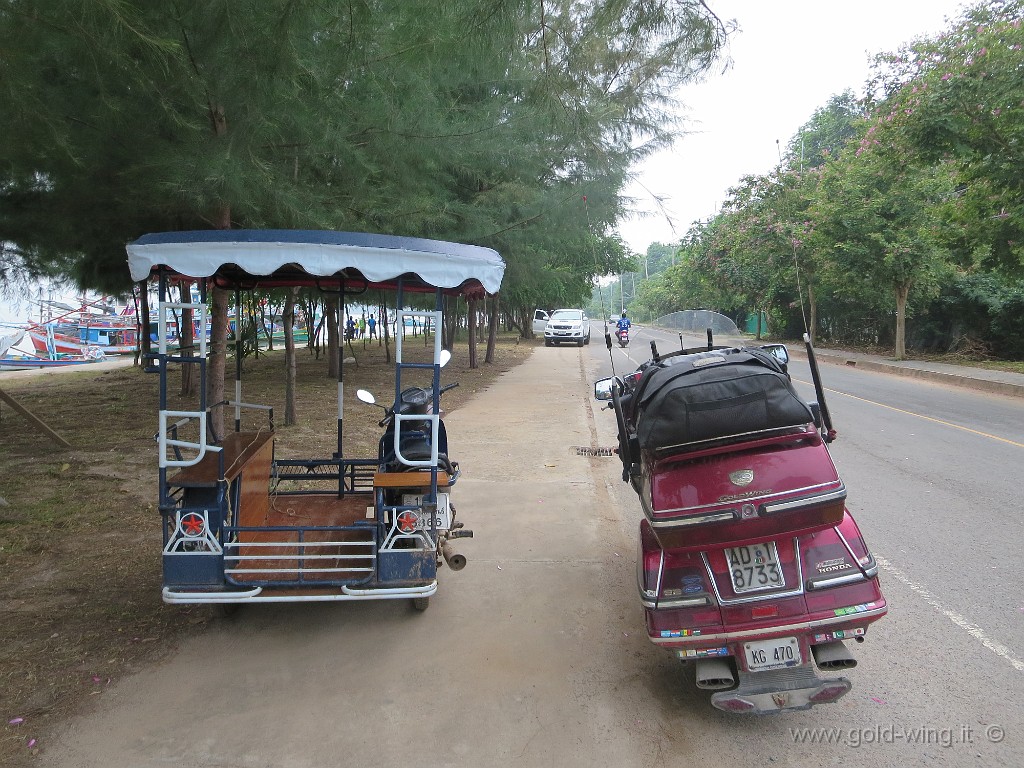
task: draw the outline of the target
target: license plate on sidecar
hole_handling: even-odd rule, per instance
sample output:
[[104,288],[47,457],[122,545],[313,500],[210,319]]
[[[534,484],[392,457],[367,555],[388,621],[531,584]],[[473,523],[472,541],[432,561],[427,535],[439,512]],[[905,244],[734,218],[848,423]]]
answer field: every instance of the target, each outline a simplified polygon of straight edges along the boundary
[[802,663],[799,639],[795,637],[785,637],[768,640],[748,642],[744,644],[744,650],[747,666],[750,672],[797,666]]
[[[434,527],[439,530],[447,530],[451,528],[452,521],[448,494],[439,493],[437,499],[437,506]],[[419,516],[416,525],[416,530],[431,530],[431,521],[429,515],[424,513]],[[407,494],[403,496],[403,505],[412,506],[420,506],[423,502],[423,496]]]
[[785,581],[779,561],[775,541],[725,549],[732,586],[735,594],[740,594],[777,588],[785,586]]

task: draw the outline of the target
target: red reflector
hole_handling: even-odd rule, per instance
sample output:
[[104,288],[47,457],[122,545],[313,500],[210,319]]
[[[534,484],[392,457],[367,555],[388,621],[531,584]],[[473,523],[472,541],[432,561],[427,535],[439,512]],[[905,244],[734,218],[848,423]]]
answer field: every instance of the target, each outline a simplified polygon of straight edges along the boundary
[[754,709],[755,705],[751,702],[742,698],[736,697],[732,698],[719,700],[713,702],[717,708],[728,711],[743,712]]
[[196,537],[202,535],[205,529],[205,521],[202,515],[195,513],[187,513],[180,518],[180,527],[185,536],[192,537]]
[[815,703],[823,703],[835,701],[843,696],[851,689],[852,685],[848,682],[837,682],[831,683],[827,683],[821,686],[814,694],[809,697],[809,701]]
[[751,619],[762,619],[778,616],[778,605],[769,605],[767,606],[759,606],[751,609]]

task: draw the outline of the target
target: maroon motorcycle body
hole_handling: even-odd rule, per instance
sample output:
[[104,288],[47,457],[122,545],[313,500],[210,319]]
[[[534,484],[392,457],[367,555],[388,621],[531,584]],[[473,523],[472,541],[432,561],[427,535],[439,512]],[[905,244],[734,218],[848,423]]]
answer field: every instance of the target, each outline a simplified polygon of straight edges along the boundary
[[686,351],[647,363],[635,374],[613,382],[610,393],[619,423],[619,451],[625,478],[638,494],[645,518],[640,523],[637,565],[638,586],[650,640],[695,665],[697,686],[714,691],[711,704],[726,711],[760,713],[799,709],[837,700],[851,689],[850,680],[834,673],[856,665],[845,641],[864,641],[869,625],[886,614],[887,606],[878,584],[877,566],[845,504],[847,493],[826,445],[834,433],[823,426],[820,407],[799,400],[786,372],[787,352],[773,351],[742,349]]

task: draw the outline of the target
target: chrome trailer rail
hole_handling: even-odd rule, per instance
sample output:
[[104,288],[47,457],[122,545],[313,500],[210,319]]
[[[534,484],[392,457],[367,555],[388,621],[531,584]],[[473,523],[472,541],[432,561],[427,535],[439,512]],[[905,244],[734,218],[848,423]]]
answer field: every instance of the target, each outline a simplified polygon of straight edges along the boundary
[[436,580],[427,585],[406,588],[360,589],[341,587],[340,592],[336,594],[298,595],[281,594],[275,590],[273,594],[263,595],[264,587],[259,587],[246,591],[229,592],[225,591],[183,591],[164,587],[162,593],[163,602],[170,604],[223,604],[346,601],[420,598],[432,596],[437,590]]

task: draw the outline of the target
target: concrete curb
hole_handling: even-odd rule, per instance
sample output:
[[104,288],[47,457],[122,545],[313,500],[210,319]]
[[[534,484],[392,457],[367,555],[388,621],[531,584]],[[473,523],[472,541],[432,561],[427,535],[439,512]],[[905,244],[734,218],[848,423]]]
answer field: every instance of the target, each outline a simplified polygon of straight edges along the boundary
[[[859,369],[931,381],[938,383],[970,389],[978,391],[1024,398],[1024,382],[1018,383],[975,376],[968,373],[955,373],[877,360],[858,358],[831,351],[814,350],[818,362],[855,367]],[[801,349],[794,354],[794,349],[789,349],[792,356],[806,359],[806,353]]]

